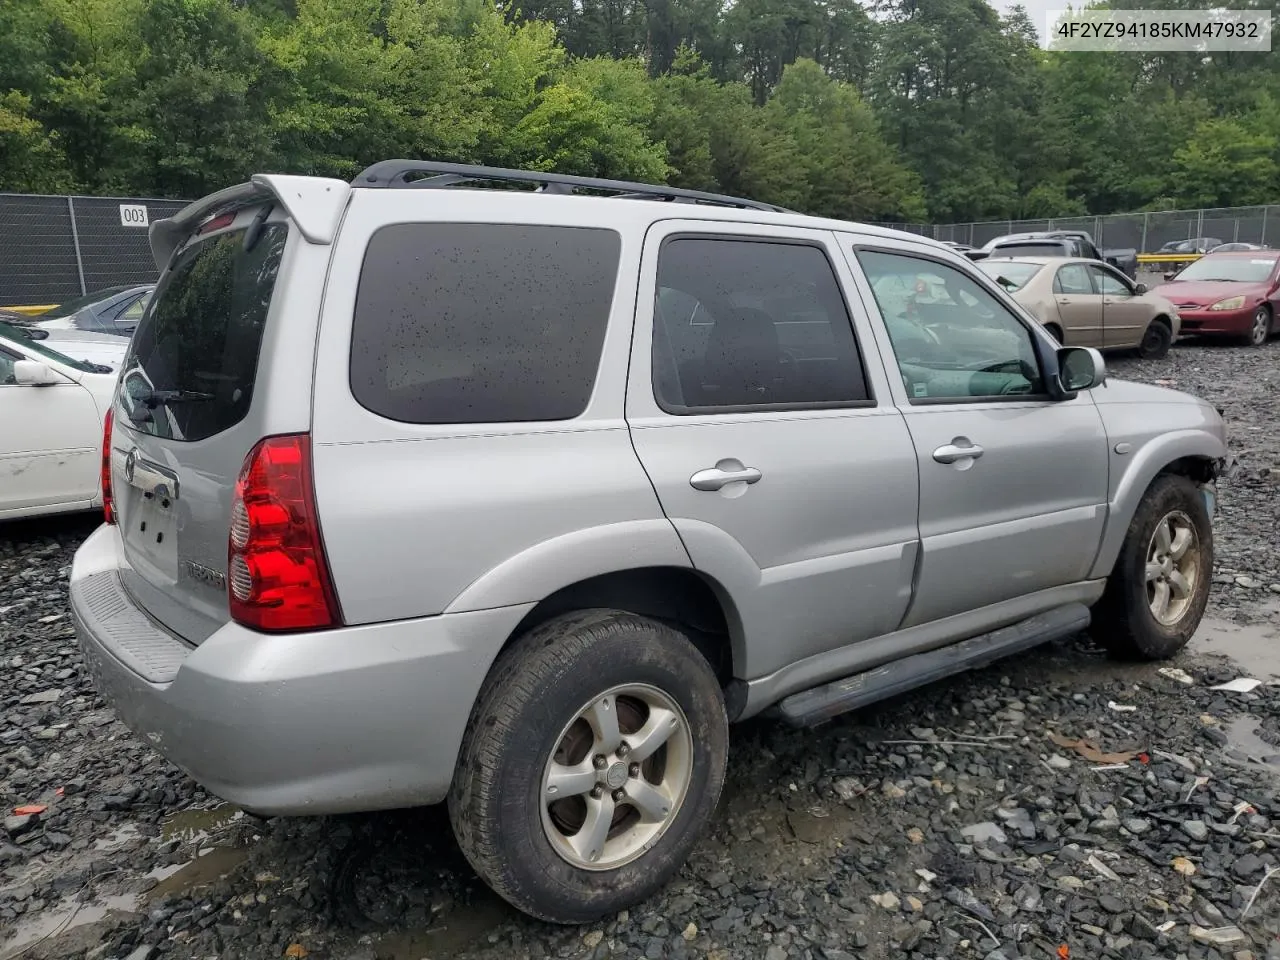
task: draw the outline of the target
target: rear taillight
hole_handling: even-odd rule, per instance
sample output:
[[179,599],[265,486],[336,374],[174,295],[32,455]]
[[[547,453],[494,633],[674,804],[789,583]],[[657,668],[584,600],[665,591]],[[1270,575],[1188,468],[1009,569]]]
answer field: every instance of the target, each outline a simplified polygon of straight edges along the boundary
[[238,622],[261,631],[289,631],[340,626],[341,617],[324,554],[315,505],[311,471],[311,452],[308,434],[268,437],[257,444],[250,452],[239,475],[232,504],[228,557],[228,587],[230,614]]
[[113,408],[108,408],[104,418],[104,423],[100,472],[100,481],[103,506],[104,522],[108,524],[114,524],[116,520],[114,510],[111,482],[111,451],[113,420]]

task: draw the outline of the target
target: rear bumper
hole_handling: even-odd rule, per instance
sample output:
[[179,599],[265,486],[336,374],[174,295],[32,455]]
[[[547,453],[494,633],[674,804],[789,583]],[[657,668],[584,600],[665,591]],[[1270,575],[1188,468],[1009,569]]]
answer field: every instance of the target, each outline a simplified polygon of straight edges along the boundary
[[1183,336],[1200,334],[1213,335],[1244,335],[1250,331],[1256,306],[1249,306],[1238,310],[1218,311],[1178,309],[1181,320],[1181,332]]
[[447,793],[471,707],[496,652],[532,605],[289,635],[262,635],[230,622],[193,648],[149,621],[122,586],[118,573],[124,562],[117,527],[103,525],[76,553],[71,576],[71,605],[83,656],[98,688],[132,730],[213,793],[252,812],[263,814],[324,814],[438,803]]

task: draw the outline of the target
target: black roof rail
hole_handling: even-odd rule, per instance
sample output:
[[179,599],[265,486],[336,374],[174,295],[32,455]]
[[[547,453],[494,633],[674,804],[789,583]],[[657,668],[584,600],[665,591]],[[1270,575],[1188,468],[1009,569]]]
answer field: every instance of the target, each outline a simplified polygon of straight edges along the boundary
[[[400,159],[380,161],[368,167],[352,181],[352,186],[370,188],[440,188],[481,181],[533,184],[538,185],[538,192],[557,194],[573,194],[580,190],[608,191],[625,198],[709,204],[773,212],[791,212],[784,208],[762,202],[699,191],[633,182],[474,165]],[[425,175],[417,179],[408,179],[415,174]]]

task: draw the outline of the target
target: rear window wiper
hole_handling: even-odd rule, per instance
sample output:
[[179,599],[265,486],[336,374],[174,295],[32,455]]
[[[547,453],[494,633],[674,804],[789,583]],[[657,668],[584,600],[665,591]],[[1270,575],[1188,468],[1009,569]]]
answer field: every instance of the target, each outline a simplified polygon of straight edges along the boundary
[[211,393],[188,390],[157,390],[153,389],[134,398],[136,402],[153,410],[158,406],[176,403],[212,401],[216,397]]

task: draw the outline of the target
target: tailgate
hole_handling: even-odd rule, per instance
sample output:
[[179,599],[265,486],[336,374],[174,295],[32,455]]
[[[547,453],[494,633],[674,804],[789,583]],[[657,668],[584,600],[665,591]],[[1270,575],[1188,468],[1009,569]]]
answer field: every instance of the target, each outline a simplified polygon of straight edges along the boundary
[[270,220],[271,206],[260,203],[210,219],[170,262],[132,339],[116,398],[112,444],[112,493],[128,566],[121,573],[128,591],[154,619],[185,640],[198,644],[228,620],[226,573],[231,498],[245,455],[264,434],[258,380],[260,354],[278,274],[291,231],[282,215]]

